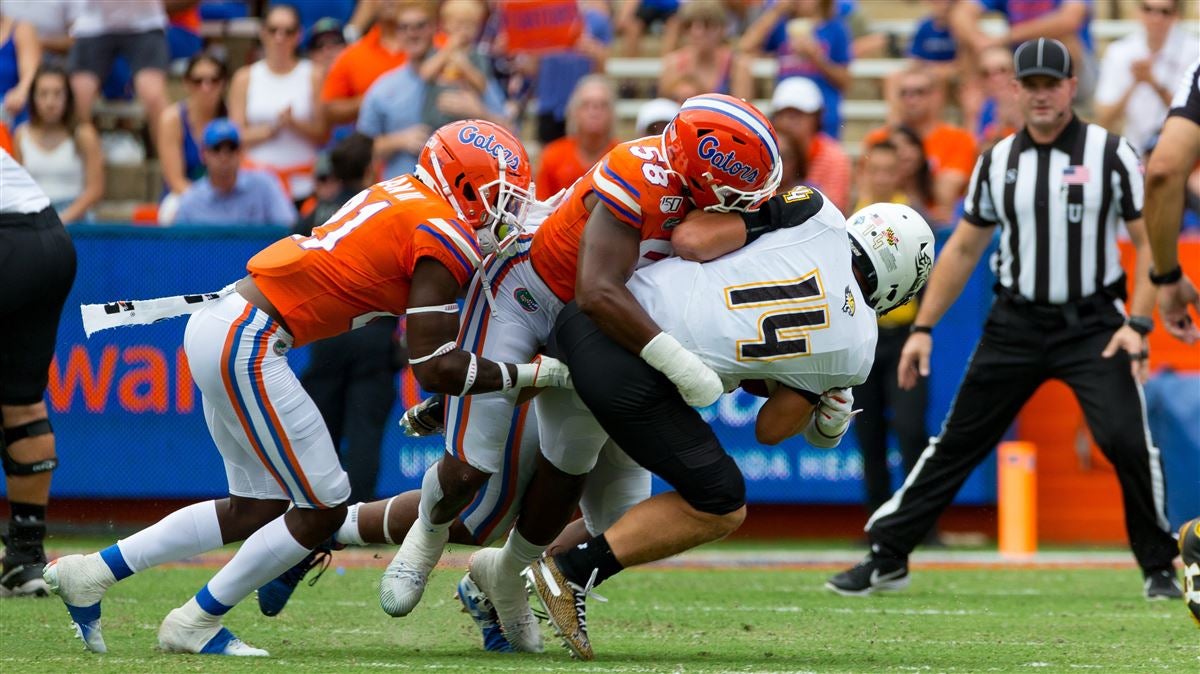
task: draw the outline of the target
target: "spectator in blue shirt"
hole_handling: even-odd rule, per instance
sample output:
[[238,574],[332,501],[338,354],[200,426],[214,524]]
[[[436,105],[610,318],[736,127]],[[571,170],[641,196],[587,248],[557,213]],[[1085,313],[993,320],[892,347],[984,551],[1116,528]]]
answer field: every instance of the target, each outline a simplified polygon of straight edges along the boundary
[[208,174],[191,185],[181,198],[174,220],[174,224],[229,226],[264,225],[293,226],[297,219],[297,212],[276,176],[270,172],[240,168],[243,156],[239,134],[235,125],[226,118],[219,118],[209,123],[204,131],[202,157]]
[[[401,9],[396,25],[408,27],[400,34],[404,51],[409,55],[405,65],[385,73],[371,85],[363,99],[357,123],[357,131],[374,139],[374,152],[385,164],[384,175],[388,178],[413,172],[421,148],[435,130],[421,121],[426,110],[425,98],[431,91],[429,84],[421,78],[418,70],[422,62],[435,53],[433,42],[436,27],[430,6],[414,4]],[[497,83],[489,77],[482,97],[467,88],[443,90],[436,94],[435,104],[438,111],[450,119],[484,118],[505,125],[510,123],[504,113],[504,96]]]
[[941,64],[953,63],[956,57],[956,43],[951,33],[948,19],[953,0],[926,0],[925,4],[930,7],[930,14],[919,21],[910,44],[909,56],[915,59]]
[[826,133],[836,138],[840,137],[842,122],[840,107],[844,93],[851,83],[849,64],[852,58],[850,30],[844,19],[838,17],[834,0],[774,0],[743,34],[740,45],[744,53],[764,52],[776,55],[779,66],[777,82],[796,76],[811,79],[821,91],[825,104],[821,127]]

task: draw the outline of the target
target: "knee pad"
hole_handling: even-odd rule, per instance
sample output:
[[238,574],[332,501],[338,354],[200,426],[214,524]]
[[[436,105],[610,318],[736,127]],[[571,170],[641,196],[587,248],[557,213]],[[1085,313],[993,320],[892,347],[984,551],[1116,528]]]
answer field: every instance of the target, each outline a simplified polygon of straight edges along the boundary
[[39,419],[19,426],[4,428],[3,433],[0,437],[0,458],[5,474],[9,476],[29,476],[53,471],[57,466],[57,461],[55,457],[28,463],[18,462],[9,454],[8,446],[26,438],[49,434],[53,432],[49,419]]
[[733,512],[745,505],[746,492],[744,479],[735,461],[729,455],[722,452],[721,458],[715,462],[700,468],[689,469],[689,479],[683,490],[677,486],[677,490],[687,503],[697,510],[706,513],[720,516]]

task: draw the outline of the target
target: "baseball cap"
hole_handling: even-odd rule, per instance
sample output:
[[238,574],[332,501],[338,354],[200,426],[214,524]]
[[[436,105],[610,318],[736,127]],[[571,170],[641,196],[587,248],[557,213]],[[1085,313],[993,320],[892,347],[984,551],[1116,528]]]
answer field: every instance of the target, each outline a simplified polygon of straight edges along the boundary
[[315,22],[310,28],[307,46],[310,50],[314,47],[319,38],[330,35],[335,35],[338,43],[345,44],[345,40],[343,32],[343,27],[340,21],[331,17],[323,17]]
[[635,126],[638,134],[645,134],[652,124],[660,122],[670,122],[680,110],[680,104],[672,100],[664,98],[658,98],[649,101],[642,105],[637,114]]
[[805,113],[815,113],[821,110],[824,105],[823,95],[815,83],[810,79],[803,77],[790,77],[780,82],[775,88],[771,102],[772,113],[787,109],[795,109]]
[[203,140],[205,148],[212,148],[224,142],[228,142],[232,143],[236,146],[240,146],[240,136],[236,126],[226,118],[218,118],[209,123],[205,128],[203,136]]
[[1058,40],[1047,38],[1039,38],[1022,43],[1014,53],[1014,63],[1015,77],[1019,79],[1030,76],[1043,75],[1061,79],[1071,78],[1073,71],[1073,65],[1067,48]]

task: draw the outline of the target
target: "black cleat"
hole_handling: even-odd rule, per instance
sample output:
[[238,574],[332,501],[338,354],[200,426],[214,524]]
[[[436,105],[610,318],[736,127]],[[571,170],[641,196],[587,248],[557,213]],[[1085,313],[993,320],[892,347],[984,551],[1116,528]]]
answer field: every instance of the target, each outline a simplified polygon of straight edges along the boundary
[[910,584],[906,558],[878,556],[870,552],[863,561],[850,569],[836,575],[826,582],[825,587],[832,591],[845,596],[866,596],[878,591],[893,590],[902,590]]
[[1144,587],[1144,595],[1147,600],[1171,600],[1183,598],[1183,590],[1176,576],[1175,572],[1173,568],[1148,572],[1145,576]]
[[42,572],[47,560],[40,540],[33,544],[28,543],[14,544],[8,536],[4,536],[5,555],[0,566],[0,598],[33,596],[44,597],[50,594],[48,586],[42,577]]

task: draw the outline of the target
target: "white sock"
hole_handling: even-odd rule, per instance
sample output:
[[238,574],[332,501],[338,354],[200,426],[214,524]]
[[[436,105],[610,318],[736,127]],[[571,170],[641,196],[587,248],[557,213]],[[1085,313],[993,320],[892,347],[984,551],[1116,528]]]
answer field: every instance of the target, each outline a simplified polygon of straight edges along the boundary
[[[358,526],[359,508],[364,504],[360,502],[348,507],[346,517],[343,523],[334,536],[336,542],[343,545],[352,545],[359,546],[366,545]],[[386,520],[383,525],[386,527]]]
[[515,526],[511,532],[497,559],[503,573],[512,576],[519,575],[527,567],[540,557],[548,546],[530,543],[520,534]]
[[448,529],[453,520],[440,524],[432,523],[432,511],[440,502],[444,496],[438,475],[439,464],[434,464],[424,474],[421,487],[421,495],[418,507],[418,519],[413,528],[422,525],[434,531]]
[[136,573],[164,563],[176,561],[221,547],[223,543],[214,500],[188,506],[172,513],[153,525],[117,543],[121,555],[131,571]]
[[[218,615],[239,602],[255,590],[301,561],[311,551],[296,540],[286,526],[283,514],[265,525],[249,537],[230,561],[220,569],[198,596],[201,608],[210,613]],[[202,597],[205,590],[217,603],[216,607],[206,602]]]

